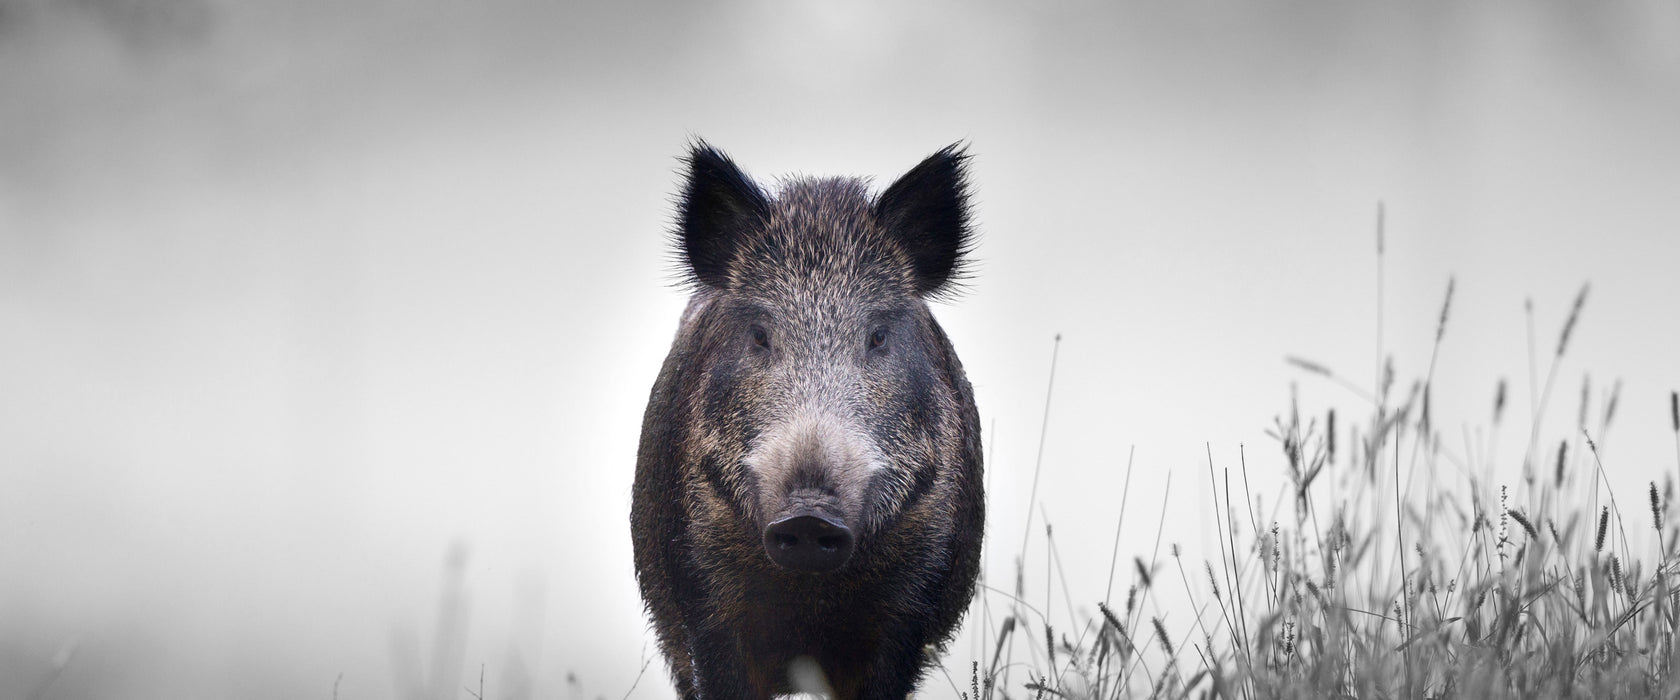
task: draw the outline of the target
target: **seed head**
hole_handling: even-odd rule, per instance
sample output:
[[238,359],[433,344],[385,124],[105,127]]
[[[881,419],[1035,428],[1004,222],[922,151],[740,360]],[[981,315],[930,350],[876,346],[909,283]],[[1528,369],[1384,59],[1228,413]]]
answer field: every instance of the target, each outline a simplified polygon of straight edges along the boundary
[[1654,526],[1660,533],[1662,527],[1662,514],[1657,486],[1654,481],[1650,481],[1649,492],[1649,497]]
[[[1334,464],[1336,452],[1336,415],[1334,409],[1330,409],[1328,413],[1326,429],[1326,436],[1327,458],[1329,463]],[[1680,426],[1675,429],[1680,432]],[[1680,422],[1680,418],[1677,418],[1677,422]]]
[[1522,512],[1512,509],[1507,511],[1511,518],[1517,522],[1527,534],[1530,539],[1538,539],[1536,528]]
[[1557,356],[1561,357],[1564,353],[1573,330],[1585,301],[1590,285],[1584,284],[1576,297],[1570,313],[1563,328],[1557,351]]
[[1172,644],[1172,643],[1162,622],[1159,617],[1152,617],[1152,623],[1163,647],[1169,657],[1176,656]]
[[1289,364],[1293,365],[1302,370],[1310,373],[1325,376],[1332,376],[1331,371],[1323,365],[1313,361],[1294,356],[1286,356],[1285,361]]
[[1274,521],[1271,528],[1272,550],[1272,566],[1274,570],[1279,567],[1281,556],[1281,548],[1279,538],[1279,528],[1278,523]]
[[1124,632],[1124,626],[1117,618],[1113,612],[1105,603],[1099,602],[1098,604],[1099,610],[1105,618],[1106,622],[1116,630],[1122,633]]
[[1555,480],[1555,486],[1560,487],[1565,475],[1565,466],[1568,447],[1568,441],[1563,439],[1560,443],[1557,458]]
[[1455,278],[1449,276],[1449,282],[1444,302],[1442,307],[1438,324],[1437,335],[1437,344],[1441,340],[1444,335],[1444,330],[1448,317],[1451,303],[1455,286]]
[[1595,552],[1602,552],[1605,542],[1607,532],[1608,518],[1608,505],[1602,508],[1598,524],[1595,540]]

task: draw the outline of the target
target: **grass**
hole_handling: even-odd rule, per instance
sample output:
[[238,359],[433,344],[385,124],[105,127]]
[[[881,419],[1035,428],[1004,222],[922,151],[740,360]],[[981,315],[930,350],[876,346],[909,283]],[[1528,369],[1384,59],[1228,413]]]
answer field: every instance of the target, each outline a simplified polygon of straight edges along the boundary
[[[1609,483],[1598,445],[1616,416],[1620,384],[1610,390],[1598,416],[1590,415],[1591,385],[1585,384],[1573,431],[1542,441],[1541,428],[1560,365],[1588,295],[1583,286],[1559,334],[1541,385],[1531,355],[1528,435],[1518,484],[1492,484],[1493,446],[1465,435],[1462,455],[1443,447],[1455,440],[1434,423],[1431,399],[1435,363],[1403,393],[1396,391],[1393,363],[1385,356],[1370,390],[1308,359],[1288,359],[1311,380],[1342,385],[1369,409],[1350,424],[1331,411],[1304,413],[1295,400],[1269,431],[1286,463],[1287,485],[1270,513],[1257,512],[1243,452],[1235,465],[1217,465],[1209,448],[1208,467],[1219,547],[1216,560],[1188,561],[1176,543],[1160,562],[1160,525],[1153,555],[1134,557],[1124,601],[1095,600],[1095,612],[1076,613],[1070,596],[1065,618],[1029,603],[1019,558],[1013,591],[983,584],[969,623],[982,628],[988,652],[946,679],[963,700],[1007,698],[1523,698],[1680,696],[1680,586],[1672,479],[1644,484],[1639,501],[1623,509]],[[1157,594],[1165,586],[1190,602],[1173,623]],[[1454,285],[1449,281],[1435,338],[1436,351],[1447,334]],[[1507,386],[1499,381],[1490,418],[1496,428],[1507,418]],[[1680,466],[1680,393],[1671,393],[1668,407]],[[1060,568],[1053,529],[1045,522],[1049,561]],[[1117,530],[1110,571],[1120,563]],[[1047,564],[1045,591],[1055,583]]]

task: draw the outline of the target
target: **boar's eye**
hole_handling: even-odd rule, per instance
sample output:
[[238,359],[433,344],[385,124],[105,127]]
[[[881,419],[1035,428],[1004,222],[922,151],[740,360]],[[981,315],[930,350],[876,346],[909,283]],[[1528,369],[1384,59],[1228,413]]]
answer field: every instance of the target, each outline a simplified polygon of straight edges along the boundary
[[757,324],[750,325],[750,332],[753,343],[758,348],[768,350],[770,342],[768,333],[763,327]]
[[867,340],[867,349],[872,350],[878,350],[883,348],[887,340],[887,329],[884,327],[880,327],[871,332]]

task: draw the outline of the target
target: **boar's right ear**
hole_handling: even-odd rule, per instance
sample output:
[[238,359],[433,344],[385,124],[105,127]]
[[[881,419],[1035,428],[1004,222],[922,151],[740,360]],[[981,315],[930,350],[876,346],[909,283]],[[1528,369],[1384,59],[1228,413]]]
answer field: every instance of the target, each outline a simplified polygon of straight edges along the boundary
[[960,144],[952,144],[925,159],[882,192],[872,207],[876,218],[901,244],[911,259],[917,283],[917,293],[923,296],[936,296],[948,290],[950,283],[963,277],[964,258],[973,244],[969,223],[966,163],[968,157]]
[[727,283],[727,269],[746,230],[768,212],[769,204],[761,190],[725,155],[703,141],[696,141],[686,159],[687,181],[678,208],[678,235],[688,267],[697,282],[721,289]]

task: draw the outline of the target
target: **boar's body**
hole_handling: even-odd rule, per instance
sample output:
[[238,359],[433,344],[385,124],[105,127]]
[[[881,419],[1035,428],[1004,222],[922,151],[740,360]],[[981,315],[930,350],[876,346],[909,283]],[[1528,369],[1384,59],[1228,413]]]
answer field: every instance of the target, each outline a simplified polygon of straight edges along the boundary
[[963,155],[952,147],[935,154],[874,198],[859,179],[795,180],[767,196],[721,154],[700,143],[690,156],[687,188],[680,203],[677,237],[695,288],[645,412],[633,497],[632,528],[639,587],[683,698],[765,698],[790,691],[789,668],[800,658],[813,662],[839,698],[903,698],[914,689],[935,649],[949,641],[974,592],[983,524],[980,434],[973,394],[951,345],[923,299],[948,289],[969,243]]

